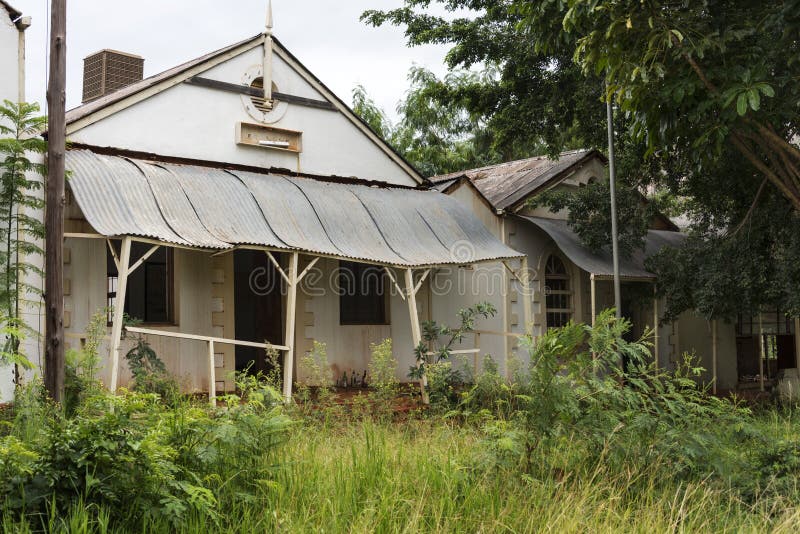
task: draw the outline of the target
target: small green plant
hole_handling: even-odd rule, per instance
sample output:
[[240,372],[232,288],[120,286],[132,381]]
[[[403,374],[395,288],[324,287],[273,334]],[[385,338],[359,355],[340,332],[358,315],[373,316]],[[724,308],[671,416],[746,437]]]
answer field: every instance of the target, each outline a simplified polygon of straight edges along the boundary
[[179,396],[180,388],[177,382],[168,372],[163,362],[143,336],[136,336],[135,344],[125,355],[130,370],[133,377],[133,384],[132,389],[138,392],[159,394],[161,398],[171,402]]
[[371,389],[370,396],[373,406],[374,414],[379,417],[386,417],[391,416],[393,408],[393,402],[398,393],[399,383],[396,376],[398,367],[398,363],[393,354],[391,337],[379,343],[372,343],[370,347],[371,357],[368,366],[369,385]]
[[107,311],[103,310],[94,314],[86,327],[84,344],[80,350],[71,349],[66,351],[65,362],[65,388],[63,405],[67,414],[71,415],[90,396],[99,393],[102,387],[97,375],[99,363],[99,348],[106,331]]
[[479,318],[488,318],[496,315],[497,309],[489,302],[482,302],[458,311],[459,325],[454,327],[430,321],[423,323],[422,340],[415,349],[416,365],[410,368],[409,377],[413,379],[422,380],[425,385],[428,381],[430,388],[426,393],[431,403],[443,402],[448,405],[456,401],[458,396],[457,391],[466,383],[466,377],[462,371],[453,365],[451,356],[455,346],[462,342],[465,336],[474,330],[475,321]]
[[327,349],[326,344],[315,340],[311,350],[307,352],[300,358],[299,367],[304,379],[298,386],[296,396],[304,407],[310,409],[314,400],[318,407],[324,410],[333,407],[334,402],[333,385],[333,376],[327,355]]

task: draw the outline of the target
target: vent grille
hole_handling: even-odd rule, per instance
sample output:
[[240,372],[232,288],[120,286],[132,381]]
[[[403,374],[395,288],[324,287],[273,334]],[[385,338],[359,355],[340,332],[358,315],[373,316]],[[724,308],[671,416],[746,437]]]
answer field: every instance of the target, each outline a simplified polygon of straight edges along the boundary
[[[274,102],[269,104],[265,101],[266,100],[262,97],[251,96],[251,101],[256,109],[263,113],[267,113],[271,111],[274,107]],[[263,77],[256,77],[251,83],[250,87],[254,89],[263,90]],[[273,92],[277,90],[276,84],[272,83],[272,90]]]
[[138,56],[110,50],[103,50],[84,58],[83,96],[82,101],[85,103],[96,99],[122,88],[137,82],[143,79],[143,67],[144,59]]

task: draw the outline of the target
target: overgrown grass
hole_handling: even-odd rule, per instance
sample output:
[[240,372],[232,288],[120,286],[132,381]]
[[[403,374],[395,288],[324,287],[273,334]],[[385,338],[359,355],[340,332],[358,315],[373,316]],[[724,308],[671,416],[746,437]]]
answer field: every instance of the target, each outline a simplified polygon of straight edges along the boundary
[[[5,532],[517,532],[798,532],[800,523],[800,413],[788,408],[764,407],[755,412],[727,401],[707,397],[682,370],[669,374],[642,363],[646,345],[624,341],[625,324],[604,313],[595,327],[572,325],[545,334],[531,350],[531,365],[518,370],[511,384],[500,378],[490,360],[473,386],[429,383],[440,405],[394,420],[374,404],[393,400],[379,396],[355,396],[347,407],[327,396],[305,394],[293,408],[282,408],[278,392],[255,376],[239,382],[242,396],[231,396],[219,409],[185,399],[166,403],[147,393],[111,397],[99,391],[81,400],[71,416],[40,400],[35,388],[19,398],[9,436],[0,438],[0,489],[5,492],[0,521]],[[618,368],[619,355],[628,357],[626,372]],[[391,362],[391,347],[386,343],[384,362]],[[151,471],[161,468],[166,486]]]
[[[666,466],[655,465],[643,471],[612,470],[601,464],[587,467],[584,473],[537,479],[513,471],[488,469],[480,463],[484,435],[476,428],[437,421],[412,421],[399,424],[367,423],[338,427],[298,426],[292,431],[282,457],[283,468],[260,500],[248,503],[224,498],[230,488],[220,488],[219,501],[236,503],[220,512],[219,523],[191,514],[180,532],[203,532],[214,529],[225,532],[588,532],[796,532],[800,524],[798,503],[775,498],[747,505],[735,493],[701,481],[683,484],[664,484],[660,474]],[[56,532],[176,531],[173,524],[151,520],[137,528],[109,525],[109,511],[75,504],[64,514],[46,521],[45,530]],[[789,429],[800,430],[800,421],[774,412],[761,418],[762,425],[776,436]],[[4,517],[4,531],[34,532],[31,525]],[[558,454],[569,455],[571,450],[561,450]]]

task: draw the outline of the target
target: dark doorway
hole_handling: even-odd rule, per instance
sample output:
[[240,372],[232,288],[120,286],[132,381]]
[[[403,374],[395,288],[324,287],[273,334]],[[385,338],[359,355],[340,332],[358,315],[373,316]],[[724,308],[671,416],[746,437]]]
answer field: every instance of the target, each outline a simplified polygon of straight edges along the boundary
[[[236,250],[234,256],[235,336],[237,340],[282,344],[282,298],[281,293],[282,281],[280,275],[270,261],[264,251],[246,250]],[[267,361],[266,350],[253,347],[236,346],[235,353],[236,370],[241,371],[249,367],[251,372],[269,372],[271,364]],[[276,259],[280,262],[281,256],[275,253]]]

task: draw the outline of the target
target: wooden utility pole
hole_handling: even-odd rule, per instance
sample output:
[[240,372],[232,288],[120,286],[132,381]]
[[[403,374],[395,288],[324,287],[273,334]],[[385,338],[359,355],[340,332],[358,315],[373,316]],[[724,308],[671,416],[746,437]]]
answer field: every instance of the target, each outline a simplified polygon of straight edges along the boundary
[[65,119],[66,51],[66,0],[51,0],[51,24],[49,66],[49,83],[47,92],[48,112],[48,134],[45,235],[45,290],[46,338],[44,372],[46,389],[53,400],[60,402],[63,396],[65,355],[63,324],[63,218],[65,187],[65,148],[66,142]]

